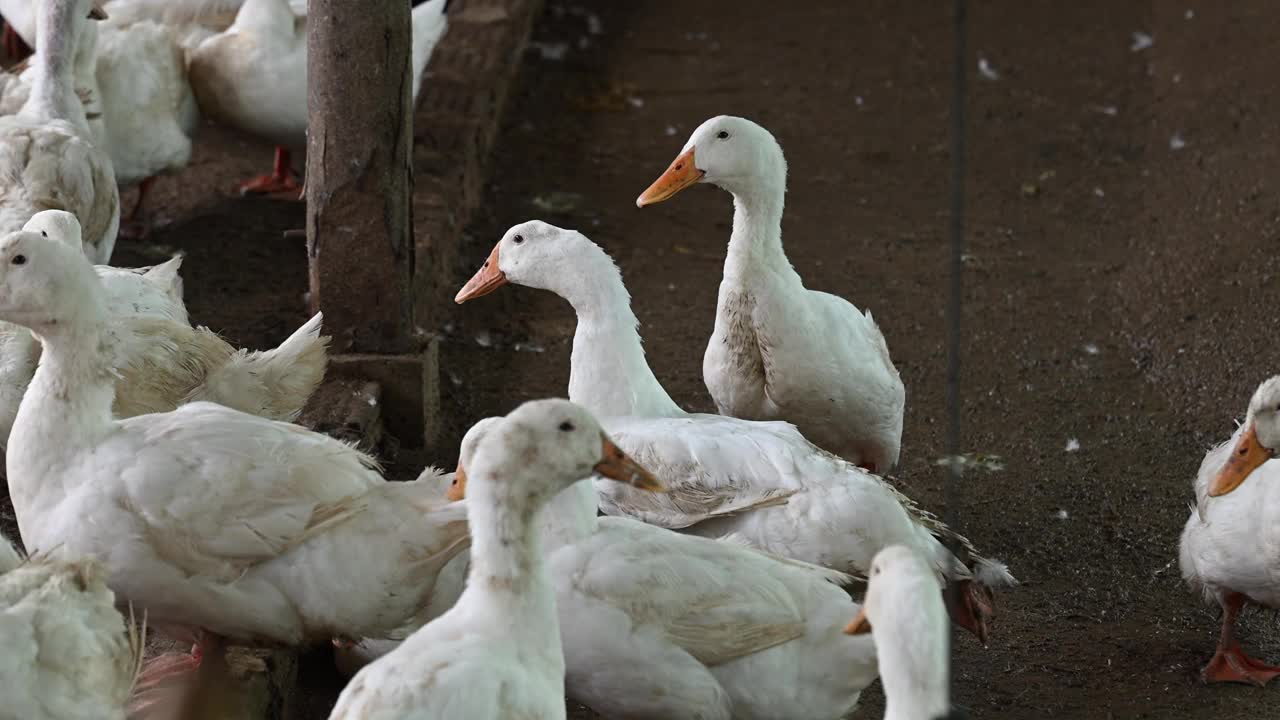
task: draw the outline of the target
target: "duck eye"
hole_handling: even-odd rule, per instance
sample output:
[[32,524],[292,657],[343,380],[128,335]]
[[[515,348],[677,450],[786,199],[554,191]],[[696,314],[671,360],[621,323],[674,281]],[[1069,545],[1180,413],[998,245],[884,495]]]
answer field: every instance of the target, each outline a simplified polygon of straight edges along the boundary
[[25,264],[27,260],[25,255],[19,254],[13,257],[11,261],[13,265],[21,265]]
[[46,237],[47,238],[48,236],[46,231],[42,230],[41,233],[42,237]]
[[515,244],[520,244],[524,242],[524,240],[523,236],[518,234],[519,235],[514,236],[513,240]]
[[717,139],[729,139],[729,132],[721,130],[717,135]]
[[569,432],[574,431],[575,427],[570,421],[564,421],[559,426],[559,430],[563,432]]

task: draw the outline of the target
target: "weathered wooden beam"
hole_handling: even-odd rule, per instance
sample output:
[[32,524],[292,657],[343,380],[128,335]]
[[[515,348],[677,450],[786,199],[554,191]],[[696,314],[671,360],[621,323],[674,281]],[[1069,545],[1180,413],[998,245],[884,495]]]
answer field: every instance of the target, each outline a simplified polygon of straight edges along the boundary
[[414,248],[410,199],[412,189],[411,142],[410,4],[404,0],[310,0],[308,7],[308,144],[306,174],[307,234],[312,310],[321,310],[336,353],[410,353],[417,350],[412,313]]

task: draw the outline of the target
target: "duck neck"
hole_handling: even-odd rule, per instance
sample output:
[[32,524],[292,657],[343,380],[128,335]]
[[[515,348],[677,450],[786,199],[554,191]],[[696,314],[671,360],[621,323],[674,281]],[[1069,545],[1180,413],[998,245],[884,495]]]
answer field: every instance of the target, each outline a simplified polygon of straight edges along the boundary
[[562,547],[585,539],[594,533],[598,524],[598,497],[593,480],[588,478],[580,481],[562,491],[550,502],[542,513],[541,538],[544,552],[550,553]]
[[[31,383],[21,401],[6,451],[6,460],[11,493],[19,516],[42,496],[59,498],[68,490],[67,484],[75,481],[77,474],[59,472],[55,469],[61,458],[98,441],[113,428],[114,377],[108,352],[104,345],[106,334],[97,299],[82,306],[78,317],[55,323],[43,323],[38,338],[42,346],[42,354]],[[68,452],[49,452],[55,447]]]
[[924,641],[922,637],[901,636],[889,642],[876,641],[881,680],[886,696],[885,720],[929,720],[947,714],[949,707],[947,656],[944,648],[927,648],[926,652],[911,653],[911,647]]
[[72,439],[96,434],[112,424],[112,406],[114,398],[114,376],[105,342],[105,328],[100,313],[85,313],[81,318],[52,326],[36,336],[42,344],[42,354],[29,390],[24,398],[18,423],[23,429],[44,427],[63,444]]
[[92,113],[100,116],[102,111],[102,100],[99,87],[96,80],[98,29],[98,23],[91,21],[82,24],[79,40],[76,46],[73,65],[73,87],[87,93],[87,100],[81,103],[78,95],[76,106],[84,115],[87,127],[88,116]]
[[22,110],[23,115],[40,119],[60,119],[72,122],[79,128],[87,128],[87,121],[75,91],[75,52],[84,30],[85,18],[76,16],[84,7],[76,0],[48,0],[39,4],[36,22],[37,50],[32,60],[34,78],[29,98]]
[[573,343],[568,399],[582,405],[601,418],[633,415],[653,417],[677,416],[685,414],[658,381],[647,362],[638,330],[638,321],[630,306],[630,299],[618,269],[603,251],[596,247],[599,255],[583,266],[581,279],[570,292],[561,293],[575,309],[578,320]]
[[[946,715],[950,710],[945,691],[919,689],[904,690],[896,695],[890,694],[888,684],[885,682],[886,702],[885,720],[932,720]],[[881,677],[883,682],[883,671]]]
[[724,268],[724,279],[729,282],[747,283],[765,273],[796,275],[784,252],[781,237],[781,220],[783,212],[785,191],[785,168],[774,168],[735,187],[727,188],[733,194],[735,211],[732,231]]
[[490,471],[488,477],[481,476],[469,482],[467,511],[471,536],[470,567],[465,591],[459,603],[492,618],[493,622],[512,626],[513,638],[522,638],[559,647],[560,641],[553,586],[546,570],[539,536],[543,509],[532,510],[514,483]]

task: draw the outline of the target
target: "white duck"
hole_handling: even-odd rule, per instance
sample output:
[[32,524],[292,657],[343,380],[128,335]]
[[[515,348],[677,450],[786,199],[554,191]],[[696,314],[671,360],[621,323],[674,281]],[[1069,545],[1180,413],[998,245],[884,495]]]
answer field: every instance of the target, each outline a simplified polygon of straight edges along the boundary
[[[639,720],[696,717],[706,720],[815,720],[844,718],[855,708],[860,692],[876,678],[876,650],[870,638],[855,640],[836,632],[859,607],[840,586],[851,579],[837,572],[760,553],[741,544],[685,535],[624,518],[597,518],[597,492],[588,478],[558,493],[542,514],[541,541],[555,590],[566,669],[566,694],[607,717]],[[476,449],[499,420],[491,417],[474,426],[463,440],[453,496],[463,494]],[[568,416],[580,410],[567,400],[548,400],[535,403],[546,415]]]
[[[1016,583],[1002,564],[978,556],[970,544],[902,495],[888,482],[812,445],[790,423],[749,421],[717,415],[687,413],[673,401],[653,374],[645,358],[630,300],[617,267],[605,252],[581,234],[532,220],[509,229],[482,267],[455,298],[459,303],[484,294],[507,282],[549,290],[568,300],[577,313],[568,396],[596,414],[624,448],[652,469],[670,491],[653,497],[601,485],[601,509],[609,515],[625,515],[661,526],[717,537],[734,531],[755,548],[848,573],[865,573],[876,551],[891,544],[906,544],[930,559],[941,580],[961,584],[961,604],[950,608],[954,619],[985,642],[992,608],[991,587]],[[962,563],[940,540],[952,538],[972,559]]]
[[[98,0],[97,6],[118,26],[150,21],[169,26],[178,32],[177,36],[185,47],[190,38],[225,30],[234,20],[235,12],[245,0]],[[6,25],[21,42],[34,49],[36,42],[36,8],[41,0],[0,0],[0,14],[6,19]],[[296,14],[306,14],[306,0],[288,0]]]
[[[269,140],[276,145],[273,173],[241,183],[240,192],[272,193],[299,190],[293,173],[291,152],[305,147],[307,123],[307,57],[306,18],[295,13],[288,0],[236,0],[243,3],[231,28],[201,42],[188,53],[188,75],[202,111],[213,119]],[[423,72],[433,49],[447,28],[447,0],[431,0],[412,9],[412,97],[416,100]]]
[[933,586],[932,572],[925,560],[906,547],[892,546],[879,551],[872,563],[864,605],[844,631],[849,634],[873,633],[880,663],[880,672],[886,698],[885,720],[939,720],[950,711],[948,633],[945,610]]
[[[74,89],[85,113],[88,128],[95,145],[102,146],[106,135],[102,117],[101,96],[95,73],[97,61],[98,30],[101,23],[85,23],[75,47],[72,76]],[[29,99],[36,72],[32,63],[32,57],[28,57],[23,61],[0,72],[0,115],[15,115]],[[36,1],[22,0],[23,12],[29,14],[31,24],[28,31],[34,46],[35,17]],[[96,19],[105,18],[105,13],[95,1]],[[8,4],[12,4],[14,0],[0,0],[0,12]]]
[[0,235],[20,229],[37,211],[60,208],[76,215],[84,227],[83,252],[96,263],[108,263],[119,225],[119,197],[109,157],[92,143],[85,114],[74,88],[73,55],[88,18],[101,16],[91,0],[44,0],[38,8],[38,50],[31,61],[35,74],[29,99],[16,115],[0,117]]
[[[179,43],[186,35],[185,28],[166,25],[143,18],[133,18],[128,3],[118,0],[109,4],[113,15],[105,22],[88,26],[77,48],[74,76],[78,96],[84,105],[93,142],[110,153],[117,182],[123,187],[141,183],[137,203],[126,217],[125,228],[131,236],[143,235],[148,230],[144,209],[146,198],[158,175],[184,168],[191,156],[191,135],[199,118],[195,98],[186,77],[184,50]],[[0,75],[0,114],[16,113],[29,94],[32,73],[29,69],[20,76]],[[0,13],[10,8],[22,19],[34,8],[33,0],[0,0]],[[34,46],[34,20],[28,28],[18,23],[19,33]],[[115,10],[123,10],[123,17],[116,17]]]
[[25,324],[42,340],[40,366],[23,399],[7,451],[8,484],[23,540],[29,549],[58,557],[91,557],[103,563],[119,602],[129,602],[172,637],[203,638],[205,648],[219,651],[222,639],[293,644],[343,637],[379,636],[406,623],[429,596],[437,571],[467,544],[465,507],[439,501],[439,482],[385,482],[370,457],[328,436],[209,403],[193,402],[173,411],[117,420],[111,415],[115,378],[110,371],[102,284],[82,253],[28,230],[0,239],[0,319]]
[[[95,269],[105,289],[105,309],[111,325],[111,371],[119,376],[113,410],[118,418],[172,410],[184,402],[206,400],[271,419],[290,420],[297,416],[323,378],[327,362],[326,347],[329,338],[319,336],[321,316],[316,315],[274,350],[249,352],[235,348],[207,328],[190,326],[183,301],[179,257],[152,268],[129,269],[98,265]],[[35,372],[41,346],[26,328],[0,321],[0,448],[6,443],[24,393]],[[80,225],[72,214],[52,209],[36,214],[23,228],[73,247],[80,246]]]
[[99,36],[95,77],[101,97],[100,101],[105,138],[104,145],[110,152],[117,181],[122,186],[139,185],[138,199],[126,218],[126,228],[131,236],[145,235],[149,227],[145,209],[146,198],[159,175],[178,171],[189,163],[192,151],[191,137],[200,118],[194,94],[187,79],[184,51],[179,44],[179,33],[173,28],[151,21],[124,23],[111,19],[102,25]]
[[30,720],[123,720],[142,652],[142,637],[128,627],[115,607],[113,593],[105,586],[103,570],[91,561],[63,562],[35,558],[23,562],[6,538],[0,537],[0,648],[0,686],[4,700],[3,717]]
[[[464,588],[470,565],[468,551],[462,551],[452,558],[438,574],[430,598],[420,612],[410,623],[394,632],[391,638],[363,638],[357,641],[334,639],[335,666],[344,677],[350,678],[363,667],[398,647],[403,639],[427,623],[442,615],[455,605]],[[462,489],[455,479],[455,473],[440,474],[437,469],[428,467],[418,478],[419,483],[436,483],[438,497],[452,502],[462,499]],[[463,442],[464,451],[468,446],[470,432]]]
[[1202,462],[1194,484],[1197,501],[1182,533],[1180,552],[1181,573],[1192,588],[1201,592],[1206,603],[1217,603],[1222,609],[1222,631],[1216,653],[1202,673],[1208,682],[1240,682],[1264,685],[1280,674],[1280,669],[1247,656],[1234,636],[1235,617],[1248,604],[1280,610],[1280,462],[1274,461],[1280,453],[1280,375],[1263,382],[1251,399],[1244,424],[1237,429],[1231,440],[1209,451]]
[[[150,20],[188,31],[201,27],[215,33],[224,31],[234,23],[238,11],[247,0],[108,0],[105,7],[112,17],[118,17],[129,23]],[[307,0],[285,0],[295,15],[303,16],[307,15]]]
[[553,585],[541,547],[539,525],[547,504],[561,491],[593,473],[649,490],[660,489],[653,477],[615,448],[588,412],[564,403],[532,402],[514,410],[480,442],[472,461],[466,506],[472,533],[471,566],[465,591],[452,609],[411,636],[397,649],[360,671],[344,690],[330,716],[331,720],[459,718],[490,720],[513,718],[565,718],[564,665]]
[[707,181],[732,193],[736,209],[719,293],[715,326],[704,356],[704,381],[721,414],[752,420],[787,420],[818,445],[872,472],[887,473],[898,461],[903,423],[905,392],[882,333],[871,316],[840,297],[806,288],[784,253],[780,229],[786,184],[786,165],[781,148],[770,132],[747,119],[720,115],[705,122],[694,132],[670,168],[636,200],[639,207],[665,200],[691,184]]

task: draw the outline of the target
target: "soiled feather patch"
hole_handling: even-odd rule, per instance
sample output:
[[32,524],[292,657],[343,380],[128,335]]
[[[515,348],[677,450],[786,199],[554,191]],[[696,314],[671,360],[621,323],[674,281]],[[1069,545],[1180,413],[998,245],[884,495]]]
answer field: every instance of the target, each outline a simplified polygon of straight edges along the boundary
[[772,348],[765,338],[759,333],[753,321],[754,301],[749,293],[730,291],[725,293],[725,299],[720,312],[727,320],[724,342],[731,350],[730,358],[734,366],[732,375],[739,378],[755,378],[760,385],[765,396],[769,396],[769,379],[773,373]]
[[233,355],[234,349],[219,337],[203,328],[198,330],[170,320],[146,316],[129,319],[122,331],[130,334],[128,345],[122,340],[117,349],[115,364],[130,391],[117,395],[114,410],[117,416],[128,417],[149,413],[170,411],[186,400],[189,395],[205,381],[209,368],[223,364]]
[[[628,448],[631,454],[641,466],[654,469],[660,478],[683,478],[678,482],[667,482],[667,492],[652,493],[617,487],[607,496],[602,496],[601,503],[610,505],[609,513],[641,518],[647,522],[671,529],[680,529],[718,517],[727,517],[762,508],[784,505],[798,489],[777,489],[755,490],[733,480],[716,485],[709,482],[709,477],[697,463],[673,464],[664,460],[662,450],[647,444]],[[684,478],[701,478],[691,482]]]
[[[791,590],[777,578],[764,576],[744,586],[736,573],[716,562],[727,558],[714,554],[710,559],[695,552],[687,556],[685,568],[679,571],[671,563],[655,556],[629,569],[646,591],[639,594],[618,591],[609,579],[613,571],[592,562],[573,582],[575,589],[582,595],[622,609],[634,622],[660,630],[667,639],[705,665],[712,667],[780,645],[803,636],[806,630],[805,619]],[[691,587],[688,580],[693,559],[715,565],[715,569],[702,575],[702,580]],[[678,612],[655,612],[650,598],[663,596],[669,593],[679,594],[681,603],[661,606]],[[695,543],[721,543],[710,539],[690,539]],[[722,583],[726,572],[738,579]],[[740,569],[732,555],[726,559],[736,569]],[[743,553],[764,554],[744,548]]]

